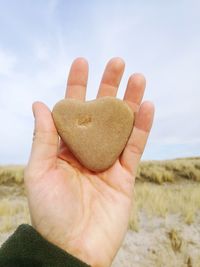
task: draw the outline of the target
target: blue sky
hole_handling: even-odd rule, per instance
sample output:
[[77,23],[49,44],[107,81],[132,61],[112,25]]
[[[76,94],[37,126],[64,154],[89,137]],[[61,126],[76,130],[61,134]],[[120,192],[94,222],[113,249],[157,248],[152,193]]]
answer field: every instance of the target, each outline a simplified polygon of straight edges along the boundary
[[147,80],[147,86],[144,98],[154,102],[156,109],[154,125],[143,159],[165,159],[188,156],[195,156],[200,154],[200,107],[199,103],[200,95],[200,28],[200,1],[184,1],[179,0],[169,1],[77,1],[51,0],[35,1],[16,0],[0,1],[0,118],[1,122],[0,141],[0,164],[26,163],[28,159],[32,140],[33,120],[31,108],[32,102],[39,100],[45,102],[50,108],[63,97],[70,65],[75,58],[81,56],[86,58],[89,62],[90,72],[87,95],[88,100],[95,98],[99,82],[106,63],[111,58],[117,56],[122,57],[126,63],[125,71],[117,97],[122,98],[128,77],[135,72],[140,72],[144,74]]

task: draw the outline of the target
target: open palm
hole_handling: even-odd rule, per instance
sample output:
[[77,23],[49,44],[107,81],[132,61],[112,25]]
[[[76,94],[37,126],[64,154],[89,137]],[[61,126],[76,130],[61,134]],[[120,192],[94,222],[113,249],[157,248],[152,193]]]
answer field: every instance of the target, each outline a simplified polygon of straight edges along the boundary
[[[93,267],[110,266],[121,244],[126,233],[132,205],[134,181],[137,167],[144,149],[152,123],[154,110],[150,102],[141,103],[145,86],[145,78],[140,74],[134,74],[129,79],[125,93],[124,99],[136,114],[136,121],[131,135],[123,152],[111,168],[103,172],[92,172],[81,165],[68,149],[62,141],[60,143],[50,110],[42,103],[38,102],[34,103],[33,108],[35,119],[35,132],[30,159],[25,171],[25,183],[27,192],[32,225],[44,238]],[[88,74],[88,65],[86,59],[78,58],[72,64],[67,83],[66,97],[78,99],[84,101],[85,99]],[[108,96],[116,96],[118,87],[124,70],[124,62],[119,58],[113,58],[108,63],[105,69],[99,89],[97,97]]]

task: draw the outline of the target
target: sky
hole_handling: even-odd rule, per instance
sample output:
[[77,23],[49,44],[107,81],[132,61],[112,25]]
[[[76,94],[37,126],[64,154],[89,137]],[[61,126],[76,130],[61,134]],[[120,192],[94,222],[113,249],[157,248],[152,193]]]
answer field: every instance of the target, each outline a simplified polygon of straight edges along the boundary
[[0,152],[0,164],[25,164],[29,157],[31,147],[34,121],[32,114],[32,103],[38,100],[47,104],[51,109],[57,101],[63,98],[69,69],[73,60],[78,57],[85,57],[89,63],[89,77],[87,93],[87,100],[94,99],[106,64],[112,57],[120,57],[124,59],[126,66],[117,97],[122,99],[129,76],[135,72],[143,73],[147,81],[146,91],[143,99],[153,101],[156,110],[154,124],[142,160],[158,160],[200,155],[200,13],[200,0],[187,0],[165,1],[151,0],[122,1],[116,0],[106,1],[38,0],[34,1],[26,0],[0,0]]

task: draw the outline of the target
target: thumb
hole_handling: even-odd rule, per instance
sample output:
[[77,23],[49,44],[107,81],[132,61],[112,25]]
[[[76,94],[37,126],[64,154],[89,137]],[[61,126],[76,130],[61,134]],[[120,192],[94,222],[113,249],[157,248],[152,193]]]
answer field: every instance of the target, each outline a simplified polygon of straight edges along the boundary
[[51,167],[53,163],[54,164],[57,157],[58,145],[58,134],[54,124],[51,112],[47,106],[40,102],[35,102],[33,105],[33,112],[35,119],[35,127],[32,148],[28,166],[33,165],[35,170],[39,168],[44,169],[46,165],[47,168]]

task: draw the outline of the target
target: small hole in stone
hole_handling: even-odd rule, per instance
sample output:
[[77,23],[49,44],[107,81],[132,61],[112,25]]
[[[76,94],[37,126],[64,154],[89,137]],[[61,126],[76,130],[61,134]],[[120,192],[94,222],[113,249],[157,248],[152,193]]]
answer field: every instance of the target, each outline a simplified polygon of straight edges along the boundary
[[78,118],[77,122],[78,126],[88,126],[91,122],[92,120],[90,116],[83,116],[79,118]]

